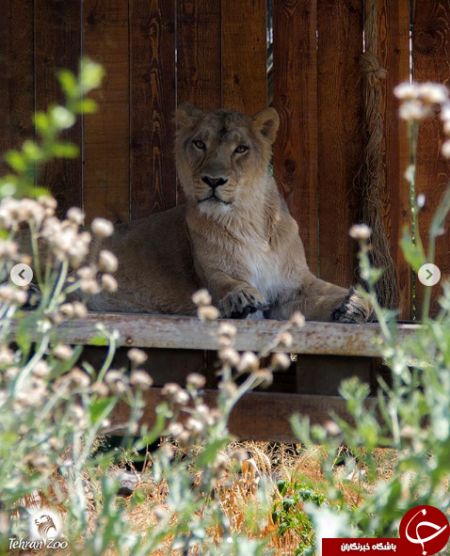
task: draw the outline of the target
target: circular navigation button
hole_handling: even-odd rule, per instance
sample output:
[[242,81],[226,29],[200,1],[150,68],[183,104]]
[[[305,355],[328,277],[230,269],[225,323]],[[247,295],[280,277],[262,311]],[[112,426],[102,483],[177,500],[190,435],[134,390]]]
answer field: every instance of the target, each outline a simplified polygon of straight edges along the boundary
[[32,280],[33,276],[33,272],[30,266],[23,263],[16,264],[11,270],[10,275],[11,279],[14,284],[21,287],[27,286]]
[[441,272],[439,268],[435,265],[431,263],[426,263],[419,268],[418,275],[419,281],[426,286],[434,286],[440,281],[441,277]]

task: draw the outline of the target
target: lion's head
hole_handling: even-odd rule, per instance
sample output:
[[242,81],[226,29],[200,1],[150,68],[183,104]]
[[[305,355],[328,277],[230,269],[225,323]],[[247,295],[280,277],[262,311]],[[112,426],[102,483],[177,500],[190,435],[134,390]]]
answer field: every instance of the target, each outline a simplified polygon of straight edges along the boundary
[[273,143],[279,126],[279,117],[274,108],[268,108],[251,117],[240,113],[223,110],[205,113],[187,103],[179,107],[176,114],[177,127],[175,145],[175,152],[178,176],[188,199],[196,203],[201,211],[210,214],[221,214],[241,205],[247,206],[264,182],[271,156]]

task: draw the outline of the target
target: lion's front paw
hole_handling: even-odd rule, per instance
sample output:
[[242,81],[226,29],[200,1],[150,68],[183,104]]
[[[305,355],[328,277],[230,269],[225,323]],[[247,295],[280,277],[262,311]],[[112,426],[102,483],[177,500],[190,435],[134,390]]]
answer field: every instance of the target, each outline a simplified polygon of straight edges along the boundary
[[348,323],[363,323],[371,320],[373,313],[373,309],[369,302],[358,295],[354,288],[350,288],[349,293],[343,301],[333,312],[330,319],[335,322]]
[[228,318],[244,318],[249,314],[259,310],[263,310],[267,309],[267,304],[261,294],[257,289],[250,286],[240,286],[235,288],[223,297],[219,304],[219,308],[222,316]]

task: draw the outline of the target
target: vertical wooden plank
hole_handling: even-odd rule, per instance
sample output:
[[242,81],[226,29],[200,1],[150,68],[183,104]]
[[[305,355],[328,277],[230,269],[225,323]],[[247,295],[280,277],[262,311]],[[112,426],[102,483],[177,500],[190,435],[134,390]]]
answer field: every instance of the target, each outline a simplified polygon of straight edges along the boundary
[[311,270],[316,272],[318,267],[318,206],[317,183],[317,155],[318,141],[317,118],[317,42],[316,38],[317,20],[316,2],[305,0],[277,0],[273,6],[274,42],[274,105],[280,115],[281,123],[274,153],[274,168],[277,181],[293,216],[297,220]]
[[318,174],[319,220],[319,256],[320,276],[324,279],[346,287],[353,282],[355,263],[355,244],[349,237],[348,232],[352,224],[359,221],[358,204],[353,185],[361,166],[363,154],[362,97],[360,61],[362,50],[363,11],[362,0],[346,0],[338,3],[333,0],[322,0],[318,5]]
[[[36,109],[46,109],[49,104],[59,102],[63,99],[56,77],[57,69],[67,68],[75,72],[78,70],[78,63],[81,56],[81,22],[82,2],[74,0],[69,2],[62,0],[35,0],[34,4],[35,22],[35,75]],[[38,180],[49,187],[57,200],[60,215],[72,206],[82,206],[82,162],[81,157],[74,160],[57,160],[48,165]],[[82,138],[82,124],[79,122],[64,134],[64,139],[77,143],[81,148]]]
[[[32,114],[34,110],[34,61],[33,0],[6,0],[2,5],[2,15],[0,19],[0,118],[2,129],[0,136],[0,158],[2,157],[6,150],[19,147],[24,140],[33,136]],[[7,165],[0,160],[0,175],[9,170]]]
[[[188,101],[203,110],[214,110],[222,106],[221,60],[221,1],[211,2],[207,0],[177,0],[177,23],[176,27],[177,37],[177,104]],[[177,204],[183,203],[185,199],[181,186],[177,183]]]
[[213,110],[221,107],[221,1],[211,2],[207,0],[177,0],[177,103],[188,101],[192,103],[202,110]]
[[84,0],[83,15],[83,49],[85,54],[103,65],[107,73],[101,88],[92,95],[98,102],[98,112],[84,119],[84,207],[88,220],[98,216],[104,216],[116,222],[128,222],[130,201],[129,188],[129,46],[128,23],[128,1],[104,0]]
[[[449,85],[450,81],[450,2],[446,0],[430,0],[426,2],[415,1],[415,8],[413,24],[413,74],[416,81],[434,81]],[[417,158],[418,162],[416,175],[417,189],[418,193],[423,193],[426,197],[426,205],[419,217],[420,229],[423,240],[427,239],[428,232],[432,217],[448,182],[450,178],[450,162],[442,157],[440,150],[443,140],[443,134],[440,120],[434,119],[423,124],[419,133]],[[450,217],[447,221],[445,233],[438,238],[436,245],[436,255],[435,262],[440,268],[444,279],[450,277]],[[418,304],[419,308],[423,297],[423,286],[418,282],[417,287]],[[433,292],[434,312],[437,308],[436,300],[439,295],[440,287],[436,286]]]
[[404,226],[409,224],[410,218],[408,185],[404,176],[408,161],[408,147],[406,123],[398,118],[398,103],[393,94],[393,90],[396,85],[409,79],[409,59],[410,55],[409,38],[410,17],[409,10],[409,0],[400,0],[393,2],[386,0],[378,0],[379,57],[381,66],[387,69],[386,79],[381,82],[383,90],[383,111],[385,142],[386,196],[383,200],[383,220],[389,241],[391,254],[396,266],[399,289],[399,300],[400,318],[407,320],[411,318],[411,271],[404,259],[399,244]]
[[267,57],[266,34],[266,0],[222,0],[222,104],[226,108],[251,114],[263,109],[267,106]]
[[131,220],[175,206],[176,201],[176,183],[173,153],[173,117],[176,101],[175,40],[175,0],[130,0],[130,127],[131,149],[130,156]]

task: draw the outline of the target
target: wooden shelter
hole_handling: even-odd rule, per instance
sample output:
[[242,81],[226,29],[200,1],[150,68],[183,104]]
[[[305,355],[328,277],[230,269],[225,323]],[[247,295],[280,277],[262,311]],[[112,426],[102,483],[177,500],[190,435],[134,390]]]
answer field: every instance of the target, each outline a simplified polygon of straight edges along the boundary
[[[95,94],[100,111],[86,117],[68,133],[68,138],[82,146],[80,159],[51,163],[40,178],[56,195],[62,213],[72,205],[83,206],[89,219],[101,215],[116,221],[130,221],[173,206],[183,201],[176,179],[173,155],[173,114],[178,103],[188,100],[205,110],[222,107],[253,113],[273,103],[281,116],[281,128],[274,149],[274,172],[283,195],[299,225],[311,269],[325,279],[347,287],[356,280],[355,246],[347,234],[352,223],[361,221],[365,207],[364,170],[369,129],[365,88],[369,73],[380,94],[377,106],[383,131],[380,147],[381,167],[379,186],[380,215],[399,285],[401,316],[408,320],[423,294],[420,284],[411,287],[413,278],[397,245],[403,226],[409,223],[408,187],[403,175],[408,162],[408,147],[405,127],[397,117],[398,104],[391,91],[397,83],[409,80],[450,82],[450,0],[3,0],[0,21],[0,152],[18,145],[33,133],[30,114],[60,98],[54,71],[65,66],[75,70],[80,56],[88,56],[103,64],[107,72],[103,88]],[[440,156],[440,122],[430,121],[423,125],[418,144],[417,189],[427,200],[420,217],[422,233],[425,237],[432,215],[450,175],[449,164]],[[201,352],[178,352],[162,356],[187,372],[210,360]],[[436,260],[444,276],[450,275],[450,231],[437,241]],[[360,62],[369,47],[382,71],[363,70]],[[375,14],[376,35],[367,33],[368,12]],[[289,391],[296,390],[294,379],[277,388]],[[347,365],[335,359],[324,366],[335,369]],[[301,364],[317,368],[314,363],[306,357]],[[163,357],[154,349],[154,360]]]

